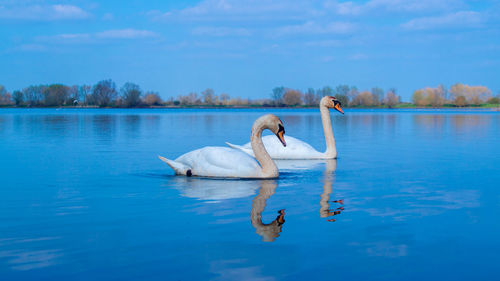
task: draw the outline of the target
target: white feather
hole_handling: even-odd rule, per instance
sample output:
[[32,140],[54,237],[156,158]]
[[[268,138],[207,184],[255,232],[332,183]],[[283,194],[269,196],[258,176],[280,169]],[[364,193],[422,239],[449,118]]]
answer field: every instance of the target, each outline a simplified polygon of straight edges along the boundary
[[[285,147],[283,146],[277,137],[272,135],[268,135],[263,137],[262,138],[264,145],[270,156],[274,159],[325,159],[327,158],[324,153],[315,150],[312,146],[305,142],[290,136],[284,136],[287,146]],[[226,142],[226,144],[233,148],[237,149],[246,153],[252,156],[254,156],[252,148],[250,143],[247,143],[241,146],[232,144]]]

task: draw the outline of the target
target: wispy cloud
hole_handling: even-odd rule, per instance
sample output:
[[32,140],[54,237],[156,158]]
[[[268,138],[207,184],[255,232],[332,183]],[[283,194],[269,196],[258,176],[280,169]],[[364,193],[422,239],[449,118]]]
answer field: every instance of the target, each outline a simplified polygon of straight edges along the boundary
[[426,13],[440,11],[450,11],[466,7],[462,0],[372,0],[361,4],[349,1],[344,1],[328,0],[324,2],[324,6],[327,11],[340,15],[348,16],[369,15],[374,13],[378,14],[383,13]]
[[95,33],[95,37],[99,38],[110,39],[127,39],[148,38],[156,37],[159,35],[156,33],[148,30],[126,29],[120,29],[116,30],[109,30],[101,32]]
[[477,27],[482,24],[483,20],[481,13],[473,11],[459,11],[461,12],[452,13],[439,16],[418,18],[414,19],[402,24],[402,27],[407,29],[414,30],[440,29],[445,28],[454,28],[458,27],[462,28],[467,27]]
[[118,29],[116,30],[108,30],[100,32],[92,33],[82,33],[60,34],[49,36],[40,36],[36,38],[37,42],[49,43],[66,44],[75,44],[94,43],[98,43],[102,41],[109,40],[128,40],[135,39],[154,38],[159,36],[158,34],[152,31],[147,30],[127,29]]
[[184,9],[172,10],[164,12],[156,10],[151,11],[146,14],[151,18],[156,21],[254,21],[307,20],[321,18],[327,19],[334,15],[348,16],[371,15],[376,15],[382,12],[387,13],[426,13],[440,11],[451,11],[464,8],[466,6],[462,0],[371,0],[364,3],[358,3],[354,1],[321,0],[313,1],[287,0],[204,0],[195,5],[184,8]]
[[219,27],[198,27],[192,30],[192,34],[196,35],[217,36],[215,37],[236,36],[248,36],[252,35],[252,31],[248,29],[244,28],[239,28]]
[[350,60],[355,60],[353,61],[368,59],[368,56],[365,54],[361,53],[358,53],[348,56],[349,61]]
[[334,22],[323,24],[311,21],[298,25],[292,25],[281,27],[277,29],[276,34],[281,35],[311,34],[339,34],[350,33],[355,29],[355,25],[351,23],[347,22]]
[[312,9],[310,1],[288,0],[287,1],[281,0],[204,0],[196,5],[182,9],[163,12],[157,10],[151,11],[147,14],[154,20],[159,21],[177,20],[186,21],[258,21],[264,20],[268,21],[290,19],[305,19],[318,13],[318,9]]
[[90,18],[91,14],[79,7],[72,5],[63,5],[60,4],[56,5],[12,5],[0,6],[0,19],[22,20],[35,21],[46,21],[69,20],[78,20]]
[[422,12],[426,13],[440,11],[447,11],[459,9],[466,7],[462,0],[371,0],[364,5],[364,10],[371,10],[382,9],[387,11],[398,12],[410,12],[408,13]]

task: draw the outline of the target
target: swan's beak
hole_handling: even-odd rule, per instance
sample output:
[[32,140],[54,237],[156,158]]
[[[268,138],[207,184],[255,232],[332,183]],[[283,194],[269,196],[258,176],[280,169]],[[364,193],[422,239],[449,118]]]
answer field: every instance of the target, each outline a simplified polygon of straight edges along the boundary
[[334,107],[336,110],[343,114],[345,113],[343,111],[339,104],[336,104]]
[[286,147],[286,143],[284,137],[284,131],[280,131],[276,134],[279,139],[283,145],[285,147]]

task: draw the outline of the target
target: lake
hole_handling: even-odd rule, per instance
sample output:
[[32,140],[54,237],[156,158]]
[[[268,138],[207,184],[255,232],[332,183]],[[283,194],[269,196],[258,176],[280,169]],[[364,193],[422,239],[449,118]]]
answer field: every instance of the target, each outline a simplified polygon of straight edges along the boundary
[[262,114],[274,113],[282,119],[288,135],[302,139],[321,151],[325,148],[321,119],[317,109],[51,109],[0,109],[0,280],[334,280],[494,280],[500,275],[500,222],[500,113],[491,111],[445,110],[347,110],[345,115],[331,112],[339,159],[328,161],[279,161],[280,177],[275,180],[224,180],[176,177],[167,165],[158,159],[158,154],[173,159],[184,153],[208,145],[224,146],[225,140],[239,145],[248,142],[252,122]]

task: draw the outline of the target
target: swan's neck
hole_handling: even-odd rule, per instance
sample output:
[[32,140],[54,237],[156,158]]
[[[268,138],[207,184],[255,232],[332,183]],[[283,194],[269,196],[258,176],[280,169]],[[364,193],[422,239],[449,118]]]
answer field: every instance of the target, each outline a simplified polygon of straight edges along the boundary
[[324,154],[329,158],[336,158],[337,156],[337,151],[336,147],[335,140],[333,133],[331,121],[329,110],[325,105],[320,105],[320,108],[321,116],[324,132],[326,144],[326,150]]
[[262,169],[262,173],[264,177],[278,177],[279,175],[278,169],[276,165],[266,150],[264,145],[262,141],[262,131],[267,128],[263,122],[256,122],[252,129],[251,136],[250,141],[251,139],[251,145],[256,159],[259,163]]

